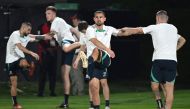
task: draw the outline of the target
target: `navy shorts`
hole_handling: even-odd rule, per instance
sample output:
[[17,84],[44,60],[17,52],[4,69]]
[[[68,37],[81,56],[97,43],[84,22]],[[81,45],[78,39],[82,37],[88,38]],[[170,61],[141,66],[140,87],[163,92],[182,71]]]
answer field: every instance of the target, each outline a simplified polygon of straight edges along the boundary
[[95,68],[93,73],[93,77],[95,77],[99,79],[99,80],[103,79],[107,79],[108,77],[108,75],[107,68],[103,69],[97,69]]
[[[67,65],[72,66],[72,63],[75,52],[75,49],[71,51],[67,53],[66,54],[63,50],[62,55],[62,65],[66,64]],[[62,45],[63,46],[65,44],[71,44],[75,42],[68,40],[63,40]]]
[[157,60],[153,61],[151,72],[151,80],[152,82],[161,83],[171,82],[173,83],[175,82],[177,67],[177,62],[173,60]]
[[99,58],[100,61],[99,62],[95,62],[94,64],[95,66],[93,67],[95,67],[93,72],[91,73],[93,74],[89,74],[90,78],[93,79],[91,78],[95,77],[99,79],[106,79],[108,76],[107,68],[111,65],[111,60],[107,53],[105,51],[99,50],[99,54],[100,52],[101,54],[100,58],[99,56],[100,60]]
[[19,73],[23,70],[22,69],[19,65],[20,61],[21,60],[25,58],[22,58],[18,59],[18,60],[11,63],[6,63],[6,70],[9,76],[17,76],[17,73]]

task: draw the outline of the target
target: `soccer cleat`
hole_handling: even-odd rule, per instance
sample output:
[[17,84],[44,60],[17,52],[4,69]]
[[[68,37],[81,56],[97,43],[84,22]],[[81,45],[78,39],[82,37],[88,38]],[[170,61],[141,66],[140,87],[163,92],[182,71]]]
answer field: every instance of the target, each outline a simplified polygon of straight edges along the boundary
[[67,104],[62,103],[59,107],[58,105],[58,108],[68,109],[69,107],[69,105]]
[[13,109],[22,109],[22,106],[18,104],[14,104],[16,105],[13,105]]
[[82,51],[80,51],[79,54],[80,58],[82,61],[82,66],[83,68],[87,68],[88,66],[88,62],[86,54]]
[[105,109],[110,109],[110,107],[108,106],[106,106]]
[[95,109],[92,107],[88,108],[91,109]]

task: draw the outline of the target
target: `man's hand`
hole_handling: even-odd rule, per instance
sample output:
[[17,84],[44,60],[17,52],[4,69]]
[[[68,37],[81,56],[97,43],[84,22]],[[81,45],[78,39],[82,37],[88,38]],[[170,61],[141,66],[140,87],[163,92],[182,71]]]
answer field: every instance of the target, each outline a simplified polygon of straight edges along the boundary
[[37,60],[39,60],[39,55],[31,51],[30,54],[32,56]]
[[111,58],[115,58],[115,54],[113,50],[112,52],[112,50],[108,48],[107,50],[106,48],[107,53],[109,54]]
[[52,38],[52,36],[48,34],[43,34],[44,38],[44,40],[51,40]]

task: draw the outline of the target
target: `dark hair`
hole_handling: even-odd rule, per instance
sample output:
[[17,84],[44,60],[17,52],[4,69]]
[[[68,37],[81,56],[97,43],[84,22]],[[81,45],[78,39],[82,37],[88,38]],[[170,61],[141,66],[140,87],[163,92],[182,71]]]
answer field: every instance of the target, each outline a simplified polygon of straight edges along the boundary
[[160,10],[155,14],[158,15],[164,15],[168,16],[167,13],[168,12],[164,10]]
[[94,14],[94,16],[99,13],[104,14],[102,15],[106,16],[104,11],[95,11]]
[[81,15],[77,14],[75,14],[69,18],[72,20],[75,19],[81,20]]
[[80,23],[79,21],[78,28],[79,31],[86,30],[88,27],[88,23],[85,21],[81,21]]
[[20,25],[23,26],[27,26],[32,27],[32,24],[29,22],[24,22]]
[[56,13],[57,11],[57,9],[53,6],[48,6],[47,8],[46,6],[46,11],[49,10],[50,10]]

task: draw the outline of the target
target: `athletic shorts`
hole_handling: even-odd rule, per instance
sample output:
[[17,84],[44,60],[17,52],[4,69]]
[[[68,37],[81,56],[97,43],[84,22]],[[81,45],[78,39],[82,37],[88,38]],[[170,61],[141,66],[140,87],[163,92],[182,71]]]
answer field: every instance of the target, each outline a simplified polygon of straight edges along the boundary
[[22,69],[19,65],[21,59],[25,59],[23,58],[22,58],[18,59],[18,60],[11,63],[6,63],[6,70],[9,76],[17,76],[17,73],[20,73]]
[[93,74],[89,74],[91,80],[94,76],[95,77],[99,79],[106,79],[108,76],[107,68],[111,65],[111,60],[109,56],[105,51],[99,50],[99,53],[100,51],[102,55],[101,56],[99,60],[100,60],[100,62],[96,62],[94,63],[95,69],[94,67],[94,72],[91,73]]
[[151,76],[150,74],[151,80],[152,82],[161,83],[172,82],[174,83],[175,81],[177,69],[177,62],[173,60],[157,60],[153,61],[151,72]]
[[107,79],[108,77],[108,73],[106,68],[104,69],[97,69],[95,68],[93,73],[93,77],[95,77],[99,79],[99,80],[103,79]]
[[[65,53],[62,49],[62,65],[66,65],[64,64],[71,66],[72,66],[72,63],[75,52],[75,49],[67,53]],[[65,44],[71,44],[75,42],[68,40],[63,40],[62,45],[63,46]]]

